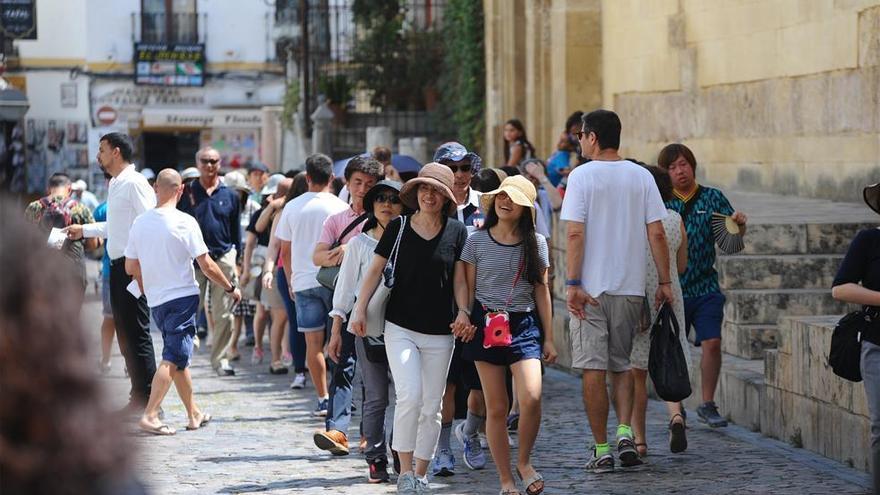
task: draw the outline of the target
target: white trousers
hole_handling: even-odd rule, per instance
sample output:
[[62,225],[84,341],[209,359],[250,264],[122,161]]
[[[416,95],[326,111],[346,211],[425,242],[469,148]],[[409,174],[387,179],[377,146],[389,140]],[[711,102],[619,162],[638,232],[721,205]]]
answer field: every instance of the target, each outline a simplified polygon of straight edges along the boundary
[[412,331],[386,321],[385,326],[385,342],[389,365],[395,384],[396,398],[392,448],[400,452],[414,452],[414,457],[425,460],[431,460],[441,431],[441,406],[454,345],[454,337],[450,335],[428,335]]

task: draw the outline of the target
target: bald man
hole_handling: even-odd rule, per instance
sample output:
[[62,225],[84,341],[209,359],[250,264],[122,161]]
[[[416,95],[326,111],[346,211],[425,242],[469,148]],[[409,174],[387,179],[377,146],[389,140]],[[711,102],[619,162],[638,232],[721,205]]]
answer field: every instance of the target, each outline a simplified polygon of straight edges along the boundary
[[227,278],[215,262],[211,259],[196,220],[176,208],[184,189],[180,175],[170,168],[160,171],[154,186],[158,206],[137,217],[132,226],[124,254],[126,272],[136,280],[141,291],[145,296],[155,321],[162,334],[163,342],[162,360],[154,376],[149,400],[138,426],[145,431],[158,435],[172,435],[176,431],[159,419],[160,406],[173,381],[188,415],[187,430],[198,429],[210,420],[210,415],[199,410],[193,399],[192,382],[188,367],[192,355],[199,298],[199,286],[194,275],[193,258],[197,262],[204,276],[220,287],[237,303],[241,298],[241,293]]

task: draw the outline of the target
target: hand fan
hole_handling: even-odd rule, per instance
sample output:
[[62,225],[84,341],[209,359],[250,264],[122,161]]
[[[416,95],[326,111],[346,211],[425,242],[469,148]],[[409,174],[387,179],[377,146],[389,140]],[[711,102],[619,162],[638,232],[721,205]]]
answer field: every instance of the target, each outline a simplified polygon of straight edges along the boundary
[[742,250],[744,247],[743,235],[740,227],[731,217],[717,213],[713,213],[711,223],[715,240],[720,249],[726,254],[734,254]]

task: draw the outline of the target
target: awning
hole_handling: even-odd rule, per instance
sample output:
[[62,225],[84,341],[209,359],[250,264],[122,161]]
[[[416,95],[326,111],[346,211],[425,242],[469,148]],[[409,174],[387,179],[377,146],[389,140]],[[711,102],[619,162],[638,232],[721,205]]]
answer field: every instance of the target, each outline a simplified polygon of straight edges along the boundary
[[29,108],[29,103],[25,94],[20,90],[12,88],[8,88],[0,92],[0,120],[7,121],[18,121],[25,115]]

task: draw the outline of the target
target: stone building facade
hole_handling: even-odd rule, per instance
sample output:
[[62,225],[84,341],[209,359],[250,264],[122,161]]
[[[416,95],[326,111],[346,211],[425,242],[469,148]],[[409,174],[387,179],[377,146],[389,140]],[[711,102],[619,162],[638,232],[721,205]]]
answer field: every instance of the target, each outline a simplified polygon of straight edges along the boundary
[[701,179],[726,187],[858,202],[862,184],[880,181],[880,0],[485,0],[487,80],[487,156],[489,163],[501,163],[501,127],[509,117],[522,119],[541,157],[550,155],[569,112],[604,107],[617,111],[623,120],[623,154],[653,163],[660,148],[670,142],[684,142],[696,152]]

